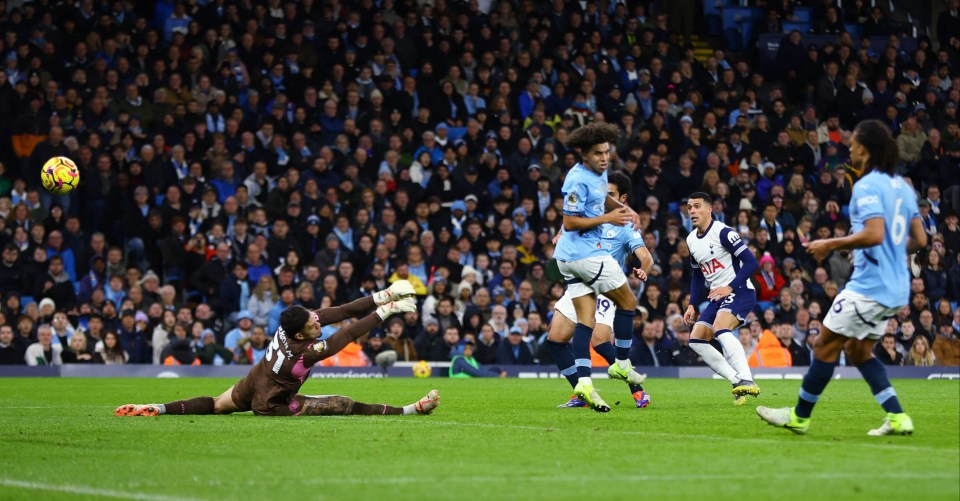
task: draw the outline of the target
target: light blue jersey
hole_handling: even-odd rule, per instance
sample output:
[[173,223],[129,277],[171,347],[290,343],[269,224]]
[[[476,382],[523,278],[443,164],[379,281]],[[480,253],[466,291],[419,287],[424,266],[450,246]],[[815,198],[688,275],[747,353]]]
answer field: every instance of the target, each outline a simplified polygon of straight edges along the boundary
[[645,246],[642,235],[640,231],[636,231],[630,226],[618,226],[606,223],[600,226],[602,235],[601,240],[601,244],[604,250],[610,254],[620,265],[621,269],[625,268],[628,257],[635,252],[637,248]]
[[917,197],[911,186],[901,176],[891,176],[875,170],[854,184],[850,208],[852,232],[862,231],[865,221],[881,216],[884,220],[885,236],[881,244],[872,247],[854,250],[854,272],[845,287],[890,308],[895,308],[909,303],[910,277],[907,263],[906,240],[909,234],[912,219],[919,217]]
[[[568,173],[562,187],[563,201],[563,213],[566,215],[590,218],[598,217],[604,214],[608,186],[606,169],[602,174],[597,174],[582,164],[578,163]],[[601,224],[588,230],[580,231],[563,231],[554,253],[555,259],[567,262],[575,261],[593,256],[603,255],[608,252],[601,247]]]

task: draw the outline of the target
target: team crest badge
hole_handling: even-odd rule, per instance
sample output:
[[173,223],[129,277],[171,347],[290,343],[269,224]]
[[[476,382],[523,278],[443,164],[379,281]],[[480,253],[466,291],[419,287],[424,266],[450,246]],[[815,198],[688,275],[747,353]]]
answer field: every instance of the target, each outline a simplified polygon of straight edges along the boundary
[[606,237],[609,238],[613,238],[615,235],[615,230],[611,229],[610,229],[606,232]]

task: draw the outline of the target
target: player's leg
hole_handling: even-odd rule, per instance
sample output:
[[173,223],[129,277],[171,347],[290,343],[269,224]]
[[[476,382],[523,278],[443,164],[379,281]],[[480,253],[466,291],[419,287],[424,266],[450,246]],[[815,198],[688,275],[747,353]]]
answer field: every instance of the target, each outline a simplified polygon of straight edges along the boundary
[[[596,323],[591,341],[594,349],[608,364],[608,374],[611,378],[620,379],[616,363],[616,349],[611,341],[613,337],[613,325],[614,317],[613,308],[604,309],[602,301],[610,301],[601,295],[598,299],[598,307]],[[641,385],[646,378],[631,368],[627,375],[626,382],[638,408],[643,408],[650,404],[650,398]]]
[[810,424],[810,416],[817,401],[832,377],[835,368],[840,354],[848,338],[834,332],[827,326],[825,321],[814,343],[814,358],[806,375],[804,376],[796,406],[792,408],[769,408],[762,406],[757,406],[757,412],[760,417],[772,425],[789,429],[797,434],[803,434],[808,431]]
[[[566,292],[556,303],[554,315],[551,321],[550,328],[545,344],[560,372],[567,380],[573,389],[576,386],[578,379],[574,356],[570,342],[573,336],[576,325],[576,315],[572,300]],[[570,401],[562,406],[569,406]],[[578,400],[575,396],[571,401]]]
[[187,415],[220,414],[226,414],[242,410],[250,410],[249,405],[244,409],[237,405],[236,401],[248,401],[253,389],[249,379],[245,377],[216,398],[205,396],[198,397],[161,404],[128,404],[118,407],[115,411],[115,416],[156,416],[162,414]]
[[712,327],[717,315],[719,303],[715,301],[709,304],[703,311],[692,329],[689,346],[713,371],[734,385],[739,382],[736,370],[731,366],[720,352],[709,343],[714,334]]
[[[162,414],[190,415],[215,414],[215,400],[213,397],[203,396],[184,400],[180,400],[164,404],[126,404],[115,409],[115,416],[156,416]],[[234,411],[216,412],[219,413],[228,413]],[[226,391],[227,395],[232,389]]]
[[873,348],[878,338],[882,336],[887,319],[897,312],[893,309],[888,309],[872,301],[860,300],[857,304],[867,331],[863,339],[849,339],[844,346],[848,360],[856,366],[869,386],[874,397],[887,414],[882,425],[878,428],[869,431],[867,435],[876,436],[895,434],[910,435],[913,431],[913,424],[911,419],[903,410],[896,393],[888,378],[884,365],[873,355]]
[[593,287],[603,274],[603,261],[599,259],[583,259],[573,262],[558,261],[558,267],[565,280],[567,287],[566,294],[569,294],[572,300],[577,321],[572,338],[572,345],[577,371],[578,381],[574,391],[577,396],[588,403],[592,409],[601,412],[609,412],[609,407],[599,396],[593,386],[591,376],[590,349],[596,306],[596,297]]
[[753,379],[752,373],[749,367],[743,347],[734,331],[741,325],[742,321],[729,310],[723,309],[718,312],[713,324],[714,336],[723,348],[723,354],[726,361],[737,373],[739,380],[734,386],[732,391],[735,397],[735,401],[739,406],[744,403],[743,395],[759,395],[760,389]]
[[431,390],[426,396],[414,403],[400,407],[383,404],[372,404],[357,402],[348,397],[339,395],[323,396],[303,396],[303,402],[301,410],[297,415],[317,416],[328,415],[428,415],[439,405],[439,395],[437,390]]
[[633,320],[636,313],[637,300],[625,281],[615,289],[603,293],[613,302],[616,307],[612,327],[616,352],[616,364],[623,373],[631,371],[632,367],[628,357],[633,338]]

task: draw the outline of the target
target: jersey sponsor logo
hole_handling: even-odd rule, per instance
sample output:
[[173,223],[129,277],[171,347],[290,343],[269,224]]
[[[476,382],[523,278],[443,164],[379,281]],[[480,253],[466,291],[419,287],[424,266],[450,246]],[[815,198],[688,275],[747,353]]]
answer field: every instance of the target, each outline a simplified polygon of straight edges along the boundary
[[643,238],[640,232],[636,231],[634,231],[633,234],[633,238],[637,239],[641,239]]
[[728,233],[727,238],[730,243],[735,245],[742,240],[739,234],[735,232],[732,231]]
[[862,197],[857,200],[857,206],[860,207],[871,204],[879,204],[879,197],[876,195],[871,195],[869,196]]
[[321,353],[327,350],[327,342],[325,341],[318,341],[312,345],[312,349],[316,351]]
[[700,264],[701,272],[705,275],[711,275],[726,268],[721,262],[714,258],[710,260],[712,261],[702,263]]

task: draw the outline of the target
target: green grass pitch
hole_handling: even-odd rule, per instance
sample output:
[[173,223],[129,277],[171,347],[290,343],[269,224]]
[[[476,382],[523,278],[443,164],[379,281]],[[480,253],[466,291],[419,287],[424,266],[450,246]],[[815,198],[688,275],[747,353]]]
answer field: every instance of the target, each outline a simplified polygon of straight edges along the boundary
[[596,384],[610,404],[620,398],[622,404],[603,416],[585,409],[555,409],[570,393],[562,380],[465,380],[396,378],[384,380],[310,380],[302,390],[308,394],[345,394],[363,402],[412,403],[432,387],[440,388],[442,405],[432,416],[259,418],[247,413],[228,416],[162,416],[154,418],[115,418],[111,413],[118,404],[168,401],[200,395],[217,395],[234,381],[219,379],[6,379],[0,387],[0,499],[86,499],[127,498],[147,500],[306,499],[435,499],[494,500],[615,498],[776,500],[791,499],[960,499],[960,382],[899,380],[894,384],[918,431],[911,437],[866,437],[865,432],[881,423],[883,415],[863,381],[834,380],[817,406],[810,434],[801,437],[766,425],[755,414],[754,405],[793,405],[800,381],[760,381],[764,393],[744,407],[733,407],[728,384],[713,380],[650,380],[646,385],[654,400],[648,409],[636,410],[623,384],[603,379]]

